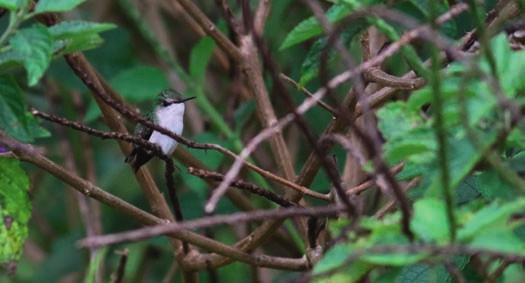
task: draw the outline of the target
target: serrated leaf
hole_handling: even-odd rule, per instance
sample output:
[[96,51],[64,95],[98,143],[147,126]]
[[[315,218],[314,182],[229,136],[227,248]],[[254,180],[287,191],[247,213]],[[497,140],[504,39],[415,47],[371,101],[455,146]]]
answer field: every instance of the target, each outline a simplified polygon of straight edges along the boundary
[[39,0],[35,8],[35,13],[40,13],[61,12],[70,11],[80,4],[86,0]]
[[191,77],[195,79],[198,83],[202,83],[204,81],[205,73],[207,66],[212,55],[215,47],[215,43],[210,37],[206,36],[201,39],[193,48],[190,55],[189,72]]
[[[315,17],[310,17],[300,23],[287,35],[280,48],[282,50],[305,41],[322,33],[322,28]],[[341,4],[335,4],[326,12],[326,16],[329,21],[333,23],[343,18],[351,12],[351,9],[347,5]]]
[[133,102],[154,101],[162,90],[168,88],[169,84],[165,74],[157,68],[148,66],[138,66],[125,70],[119,73],[110,80],[110,84],[119,94]]
[[21,168],[18,160],[0,157],[0,244],[0,265],[6,265],[11,264],[19,259],[22,252],[24,243],[28,235],[28,229],[27,224],[31,214],[31,205],[28,194],[29,181],[25,173]]
[[99,23],[83,21],[76,21],[63,21],[57,24],[50,27],[49,30],[54,39],[67,39],[73,36],[80,36],[88,34],[98,33],[113,29],[117,26],[110,23]]
[[57,55],[69,54],[69,53],[88,50],[96,47],[104,41],[99,35],[99,33],[109,30],[114,29],[116,26],[110,23],[97,23],[81,21],[65,21],[51,27],[49,29],[51,35],[55,41],[54,49]]
[[31,142],[34,138],[39,137],[47,136],[48,132],[39,127],[35,119],[26,111],[26,107],[23,99],[23,95],[15,80],[7,76],[0,76],[0,128],[9,135],[19,140],[26,142]]
[[31,86],[35,85],[43,75],[49,64],[53,53],[53,42],[50,34],[46,27],[39,25],[35,25],[31,27],[19,30],[10,40],[11,49],[12,47],[20,57],[28,75],[28,84]]
[[449,232],[449,223],[447,216],[445,203],[441,200],[432,198],[425,198],[417,201],[414,205],[414,214],[411,220],[410,226],[412,230],[417,236],[425,241],[429,242],[446,243],[450,237]]

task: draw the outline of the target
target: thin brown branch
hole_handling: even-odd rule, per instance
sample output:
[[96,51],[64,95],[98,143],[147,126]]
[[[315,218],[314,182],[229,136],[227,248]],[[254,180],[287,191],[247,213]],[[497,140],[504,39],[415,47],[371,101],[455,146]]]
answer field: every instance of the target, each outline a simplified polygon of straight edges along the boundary
[[230,57],[237,62],[243,62],[242,55],[238,47],[227,38],[215,25],[199,8],[193,1],[189,0],[170,0],[174,6],[177,1],[188,13],[200,26],[208,35],[212,37],[221,49]]
[[[267,199],[272,202],[284,207],[288,207],[295,206],[295,204],[283,198],[272,192],[259,187],[254,184],[238,179],[231,183],[233,187],[258,195]],[[216,172],[189,167],[188,172],[193,175],[204,179],[216,181],[221,181],[224,179],[224,175]]]
[[259,0],[259,3],[255,13],[254,26],[254,33],[257,34],[261,35],[263,34],[266,21],[270,13],[271,7],[271,0]]
[[124,277],[125,273],[125,270],[127,262],[129,250],[128,249],[124,249],[124,250],[114,252],[119,255],[120,255],[120,257],[117,269],[111,276],[111,283],[119,283],[123,282]]
[[[281,78],[290,83],[304,94],[309,97],[311,98],[313,95],[309,90],[302,86],[294,80],[288,76],[282,73],[281,72],[280,77]],[[336,117],[337,115],[337,110],[321,100],[319,100],[318,103],[321,107],[328,111],[332,116]]]
[[125,242],[139,241],[153,237],[170,234],[177,231],[198,229],[227,224],[232,225],[252,221],[256,221],[272,219],[283,219],[300,216],[315,216],[319,217],[336,216],[338,212],[346,210],[344,206],[323,206],[325,207],[308,208],[296,207],[268,210],[262,210],[250,212],[242,212],[225,215],[210,216],[194,220],[177,223],[171,223],[149,227],[142,228],[126,232],[98,236],[84,239],[79,242],[79,245],[83,247],[100,247]]
[[[69,185],[74,189],[89,197],[97,200],[129,216],[143,224],[149,225],[173,223],[155,216],[138,208],[79,177],[54,163],[42,155],[31,146],[26,144],[23,144],[9,137],[0,130],[0,144],[13,151],[6,155],[10,156],[14,155],[21,160],[31,163],[48,172]],[[268,256],[256,256],[243,252],[235,247],[231,247],[222,243],[208,238],[196,233],[184,229],[180,229],[175,232],[169,233],[168,236],[176,238],[228,258],[239,261],[271,268],[295,270],[304,270],[311,267],[306,260],[300,259],[277,258]],[[199,257],[198,253],[191,256]]]
[[[378,181],[371,179],[364,182],[359,185],[349,188],[346,191],[347,194],[355,194],[355,195],[359,194],[372,186],[376,185]],[[391,168],[391,170],[390,170],[394,175],[400,172],[403,168],[404,165],[405,164],[401,163]]]
[[364,72],[364,76],[368,81],[377,83],[382,86],[389,87],[402,90],[414,90],[419,88],[425,85],[427,83],[421,78],[404,78],[391,75],[378,68],[374,67]]
[[497,281],[498,279],[512,262],[511,261],[503,260],[503,261],[494,271],[489,274],[488,275],[483,282],[484,283],[493,283]]

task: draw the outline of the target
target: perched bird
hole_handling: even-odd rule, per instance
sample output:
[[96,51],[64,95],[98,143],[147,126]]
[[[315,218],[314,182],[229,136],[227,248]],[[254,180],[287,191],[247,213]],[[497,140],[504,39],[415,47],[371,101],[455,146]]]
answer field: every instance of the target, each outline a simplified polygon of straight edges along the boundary
[[[160,92],[157,104],[152,113],[146,116],[151,121],[155,124],[165,128],[173,132],[178,135],[181,135],[183,130],[183,118],[185,110],[185,102],[196,97],[184,98],[177,92],[171,89],[167,89]],[[171,155],[177,146],[178,142],[171,138],[141,124],[137,124],[134,135],[139,137],[159,146],[165,155]],[[126,158],[125,162],[130,164],[135,172],[155,155],[149,150],[135,144],[132,151]]]

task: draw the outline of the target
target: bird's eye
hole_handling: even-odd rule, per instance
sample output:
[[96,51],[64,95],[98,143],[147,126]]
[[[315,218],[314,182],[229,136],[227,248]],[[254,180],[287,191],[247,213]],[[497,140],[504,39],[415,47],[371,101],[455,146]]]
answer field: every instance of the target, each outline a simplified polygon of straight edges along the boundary
[[164,99],[162,99],[162,105],[165,107],[169,106],[170,104],[168,100]]

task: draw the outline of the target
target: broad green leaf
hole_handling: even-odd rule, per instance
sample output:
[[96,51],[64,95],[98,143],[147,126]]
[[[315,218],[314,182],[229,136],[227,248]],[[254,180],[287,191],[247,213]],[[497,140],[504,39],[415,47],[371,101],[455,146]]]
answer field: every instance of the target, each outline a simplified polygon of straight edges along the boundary
[[[443,265],[416,264],[414,265],[406,266],[399,272],[397,277],[394,283],[410,283],[415,282],[438,283],[449,283],[453,282],[451,277],[449,273]],[[468,262],[468,257],[462,256],[457,256],[452,259],[453,264],[460,270],[463,270]]]
[[338,244],[325,253],[323,257],[314,267],[313,274],[321,274],[342,266],[346,263],[347,266],[331,276],[325,277],[321,277],[315,281],[319,283],[326,282],[353,282],[358,279],[371,269],[373,265],[367,263],[359,260],[347,263],[346,261],[350,255],[349,250],[345,244]]
[[205,74],[208,63],[213,53],[215,47],[215,43],[211,38],[206,36],[201,39],[193,48],[190,55],[189,72],[191,77],[193,77],[201,85],[204,81]]
[[[475,147],[468,139],[463,137],[459,138],[451,138],[447,141],[449,152],[447,156],[447,160],[449,168],[450,182],[450,186],[454,188],[468,175],[483,156],[483,152],[492,145],[496,141],[496,137],[495,133],[489,133],[489,135],[485,135],[481,133],[478,133],[478,140],[480,148]],[[437,197],[442,195],[441,175],[436,165],[436,169],[431,176],[431,183],[427,192],[427,196]]]
[[76,21],[63,21],[57,24],[50,27],[49,30],[54,39],[68,39],[75,36],[80,36],[88,34],[98,33],[113,29],[116,27],[114,24],[108,23],[99,23],[74,20]]
[[410,225],[413,232],[420,238],[428,242],[446,243],[449,239],[449,223],[447,216],[445,203],[441,200],[432,198],[425,198],[417,201],[414,205],[414,213]]
[[[310,17],[300,23],[287,35],[280,48],[280,51],[290,47],[305,41],[322,33],[322,28],[315,17]],[[331,23],[335,22],[343,18],[349,14],[351,10],[347,5],[341,4],[335,4],[326,12],[326,16]]]
[[0,128],[9,135],[19,140],[26,142],[31,142],[34,138],[48,136],[48,132],[39,127],[36,121],[26,110],[22,92],[13,78],[6,76],[0,76]]
[[31,27],[19,30],[10,40],[11,47],[18,53],[27,72],[28,76],[28,83],[30,86],[34,86],[42,76],[50,63],[53,51],[53,45],[52,38],[47,28],[41,25],[35,25]]
[[[409,240],[402,234],[400,224],[400,213],[394,213],[380,220],[372,218],[366,218],[361,221],[361,226],[367,229],[371,229],[370,237],[365,238],[363,237],[354,244],[348,246],[354,249],[364,249],[382,246],[389,246],[393,245],[398,246],[409,244]],[[428,256],[424,253],[388,252],[390,253],[366,253],[359,259],[371,264],[393,266],[401,266],[415,263]]]
[[500,199],[509,200],[513,200],[520,192],[507,183],[497,172],[493,170],[489,170],[481,173],[477,177],[477,184],[476,188],[481,194],[485,198],[489,200]]
[[138,66],[125,70],[119,73],[110,80],[110,84],[119,94],[133,102],[140,102],[147,101],[156,102],[157,96],[162,90],[168,88],[169,86],[166,76],[162,71],[154,67],[144,66]]
[[394,103],[389,103],[380,109],[377,114],[379,119],[378,126],[384,136],[388,140],[404,137],[410,131],[424,124],[424,122],[417,112],[417,110],[411,109],[403,102],[392,102]]
[[40,13],[61,12],[70,11],[80,4],[86,0],[39,0],[35,8],[35,13]]
[[25,0],[0,0],[0,7],[9,10],[14,11],[12,10],[17,10]]
[[28,229],[27,224],[31,214],[31,205],[28,194],[29,180],[25,173],[20,166],[18,160],[0,157],[0,244],[0,264],[5,266],[12,265],[20,258],[23,249],[24,243],[28,235]]
[[99,35],[99,33],[112,29],[116,27],[114,24],[106,23],[97,23],[81,21],[63,21],[49,28],[50,33],[55,41],[54,51],[59,55],[88,50],[96,47],[104,41]]
[[467,241],[486,230],[499,225],[507,225],[508,218],[512,214],[525,209],[525,198],[520,198],[515,201],[500,205],[495,201],[481,209],[466,219],[466,222],[461,229],[458,230],[458,239],[465,241]]
[[503,252],[522,255],[525,255],[525,244],[513,233],[512,229],[505,227],[503,229],[499,229],[497,228],[491,228],[478,234],[476,234],[474,238],[469,244],[471,247],[499,252]]

